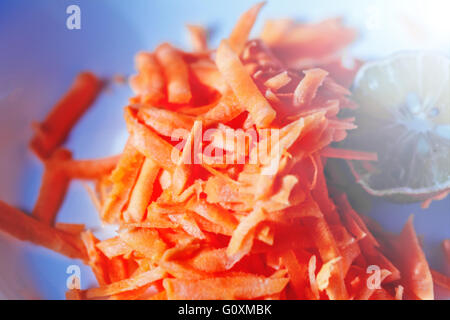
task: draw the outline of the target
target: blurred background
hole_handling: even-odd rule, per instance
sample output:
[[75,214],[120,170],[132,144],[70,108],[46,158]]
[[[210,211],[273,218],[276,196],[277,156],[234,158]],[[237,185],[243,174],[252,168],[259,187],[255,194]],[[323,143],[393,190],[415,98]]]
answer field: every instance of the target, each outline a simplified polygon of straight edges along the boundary
[[[246,0],[189,1],[177,0],[34,0],[1,0],[0,5],[0,41],[3,45],[0,51],[0,198],[29,212],[37,196],[42,169],[40,164],[27,149],[27,143],[31,135],[30,123],[43,117],[69,86],[77,73],[82,70],[91,70],[100,76],[110,78],[117,74],[128,76],[133,73],[133,55],[142,48],[152,50],[161,41],[169,41],[180,47],[188,47],[188,38],[185,28],[186,22],[207,25],[212,30],[211,41],[213,47],[222,38],[227,36],[240,14],[257,1]],[[358,40],[345,55],[369,60],[381,58],[401,50],[425,49],[450,54],[450,0],[314,0],[272,0],[267,3],[255,27],[255,34],[260,31],[264,21],[269,18],[291,17],[306,21],[318,21],[327,17],[341,16],[346,24],[359,30]],[[81,264],[59,256],[44,249],[18,243],[0,235],[0,298],[32,298],[63,299],[66,289],[67,267],[72,264]],[[76,158],[100,157],[115,154],[121,151],[126,135],[122,112],[132,91],[125,85],[111,84],[76,127],[67,143]],[[418,234],[423,235],[425,250],[433,268],[444,271],[439,242],[450,237],[450,199],[432,203],[429,210],[422,210],[419,205],[396,205],[378,200],[369,214],[389,230],[399,232],[410,214],[416,214],[415,223]],[[81,184],[73,183],[58,219],[65,222],[82,223],[88,221],[87,226],[100,231],[96,212]],[[66,7],[75,4],[81,8],[81,30],[69,30],[66,26]],[[88,287],[95,282],[88,268],[82,267],[81,281],[82,287]]]

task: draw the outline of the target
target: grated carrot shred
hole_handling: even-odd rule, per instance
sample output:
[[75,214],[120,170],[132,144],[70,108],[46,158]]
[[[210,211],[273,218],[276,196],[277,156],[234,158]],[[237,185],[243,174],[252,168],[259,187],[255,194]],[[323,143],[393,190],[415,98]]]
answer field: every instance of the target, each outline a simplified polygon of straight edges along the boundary
[[30,143],[31,150],[41,159],[46,159],[65,141],[72,128],[81,117],[93,103],[100,91],[103,85],[101,80],[96,77],[93,73],[87,72],[82,72],[77,76],[68,92],[53,108],[42,123],[35,123],[33,126],[35,133]]

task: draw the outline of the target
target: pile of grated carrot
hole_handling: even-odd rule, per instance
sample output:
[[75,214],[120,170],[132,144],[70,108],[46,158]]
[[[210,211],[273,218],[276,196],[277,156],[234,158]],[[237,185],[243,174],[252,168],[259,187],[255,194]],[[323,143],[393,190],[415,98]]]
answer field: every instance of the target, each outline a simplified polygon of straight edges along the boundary
[[[200,26],[188,25],[193,47],[192,52],[184,52],[165,42],[153,52],[139,52],[136,57],[137,74],[129,79],[135,94],[124,111],[129,137],[122,154],[104,159],[74,160],[70,151],[61,147],[73,127],[101,91],[102,81],[89,72],[80,74],[69,91],[43,122],[34,125],[35,134],[29,146],[45,165],[41,189],[31,216],[0,201],[0,229],[16,238],[43,246],[69,257],[80,259],[91,267],[100,286],[84,290],[72,289],[67,292],[67,299],[408,299],[434,299],[433,281],[449,289],[449,278],[429,268],[410,219],[400,235],[388,234],[372,221],[354,211],[343,193],[328,188],[323,169],[328,158],[376,161],[377,155],[333,147],[333,143],[345,139],[348,130],[355,129],[354,119],[339,117],[340,109],[354,108],[348,89],[357,68],[347,69],[341,65],[340,52],[356,38],[354,30],[344,27],[337,18],[314,24],[302,24],[289,20],[268,20],[259,39],[249,40],[249,34],[263,3],[259,3],[241,16],[230,36],[222,41],[215,51],[208,47],[206,30]],[[70,183],[76,179],[95,182],[95,189],[88,190],[104,224],[118,224],[117,236],[100,241],[84,225],[54,222]],[[201,139],[202,130],[215,129],[210,139]],[[450,244],[447,240],[443,245],[450,260]],[[242,134],[249,130],[255,132],[253,136]],[[233,139],[223,139],[230,132]],[[206,155],[206,148],[214,151]]]

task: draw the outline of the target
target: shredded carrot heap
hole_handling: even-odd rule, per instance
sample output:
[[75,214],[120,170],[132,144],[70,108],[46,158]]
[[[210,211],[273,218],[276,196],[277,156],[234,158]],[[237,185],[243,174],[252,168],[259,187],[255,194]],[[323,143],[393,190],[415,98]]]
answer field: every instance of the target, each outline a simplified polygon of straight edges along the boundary
[[[137,74],[129,80],[135,94],[124,111],[129,137],[122,153],[116,157],[94,160],[73,160],[69,151],[58,148],[98,88],[96,78],[86,75],[78,78],[76,85],[39,128],[31,144],[34,151],[44,160],[45,170],[41,191],[31,217],[0,201],[0,228],[15,237],[39,244],[73,258],[80,258],[91,267],[100,286],[88,289],[70,289],[67,299],[398,299],[433,299],[433,277],[410,220],[398,237],[388,234],[353,210],[344,194],[328,189],[323,169],[329,157],[376,162],[377,154],[333,148],[333,143],[345,139],[348,131],[356,128],[352,119],[339,117],[340,109],[355,108],[346,85],[356,72],[337,65],[340,53],[355,37],[354,30],[346,28],[336,19],[312,25],[299,24],[289,20],[268,21],[260,38],[249,39],[250,31],[264,3],[259,3],[242,15],[228,39],[224,39],[216,51],[207,47],[207,30],[197,26],[189,26],[194,51],[186,52],[165,43],[156,48],[155,52],[139,52],[136,58]],[[95,189],[88,189],[103,222],[119,226],[116,237],[99,240],[81,225],[54,222],[70,181],[75,179],[94,181]],[[448,285],[448,278],[439,273],[438,282]]]

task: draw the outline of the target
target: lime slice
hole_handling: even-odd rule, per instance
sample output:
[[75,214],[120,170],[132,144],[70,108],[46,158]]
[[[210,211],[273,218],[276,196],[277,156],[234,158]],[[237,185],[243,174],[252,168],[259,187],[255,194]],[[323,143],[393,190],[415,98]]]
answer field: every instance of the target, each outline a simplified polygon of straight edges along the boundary
[[437,54],[421,52],[399,53],[385,60],[366,64],[357,74],[353,89],[353,97],[360,107],[355,113],[358,129],[348,137],[345,145],[354,149],[377,152],[380,161],[368,163],[353,161],[351,164],[360,184],[371,194],[386,197],[403,202],[421,201],[450,188],[450,59]]

